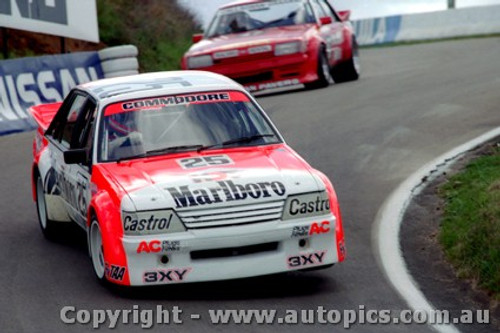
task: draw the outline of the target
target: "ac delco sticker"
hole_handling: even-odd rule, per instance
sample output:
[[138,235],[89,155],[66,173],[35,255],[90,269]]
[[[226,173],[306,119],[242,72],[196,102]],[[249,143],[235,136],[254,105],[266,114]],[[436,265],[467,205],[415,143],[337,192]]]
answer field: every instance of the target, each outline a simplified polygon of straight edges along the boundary
[[144,253],[142,252],[149,253],[169,252],[180,251],[180,241],[176,241],[162,240],[164,241],[156,240],[150,241],[141,241],[137,249],[137,253]]
[[107,107],[105,112],[105,116],[131,111],[159,109],[170,106],[194,104],[202,104],[226,102],[249,102],[248,97],[243,93],[234,91],[232,92],[216,92],[204,93],[181,95],[161,96],[151,98],[134,100],[113,104]]

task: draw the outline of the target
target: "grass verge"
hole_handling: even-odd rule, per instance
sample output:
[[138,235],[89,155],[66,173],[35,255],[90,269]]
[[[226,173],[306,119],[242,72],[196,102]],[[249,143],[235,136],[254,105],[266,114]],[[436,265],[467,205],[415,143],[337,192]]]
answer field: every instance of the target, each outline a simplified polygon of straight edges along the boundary
[[191,13],[178,5],[176,1],[150,0],[139,5],[134,0],[97,0],[99,18],[100,38],[106,45],[111,46],[125,44],[135,44],[139,50],[139,60],[141,72],[180,69],[180,60],[191,44],[191,35],[200,29]]
[[496,146],[488,155],[480,157],[472,162],[461,172],[453,176],[440,189],[440,194],[445,200],[444,214],[439,236],[439,240],[443,247],[446,255],[458,272],[459,277],[472,280],[479,288],[487,290],[491,295],[493,299],[500,300],[500,147]]

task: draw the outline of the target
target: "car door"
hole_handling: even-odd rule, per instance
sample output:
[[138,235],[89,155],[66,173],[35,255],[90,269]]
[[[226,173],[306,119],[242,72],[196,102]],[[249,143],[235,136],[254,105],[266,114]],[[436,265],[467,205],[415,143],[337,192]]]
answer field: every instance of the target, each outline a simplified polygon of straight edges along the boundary
[[[333,66],[342,59],[343,28],[343,24],[338,16],[326,0],[311,0],[312,5],[320,22],[320,34],[326,45],[327,56],[330,66]],[[321,23],[322,20],[329,23]]]
[[54,191],[60,194],[65,206],[66,212],[72,220],[84,228],[86,227],[86,213],[90,197],[90,179],[91,163],[79,164],[66,164],[64,160],[64,153],[71,149],[79,149],[84,148],[88,149],[88,160],[90,161],[92,140],[96,107],[95,101],[85,93],[75,89],[68,97],[59,111],[54,122],[48,130],[47,138],[49,139],[50,163],[55,175],[55,181],[54,185],[58,188]]

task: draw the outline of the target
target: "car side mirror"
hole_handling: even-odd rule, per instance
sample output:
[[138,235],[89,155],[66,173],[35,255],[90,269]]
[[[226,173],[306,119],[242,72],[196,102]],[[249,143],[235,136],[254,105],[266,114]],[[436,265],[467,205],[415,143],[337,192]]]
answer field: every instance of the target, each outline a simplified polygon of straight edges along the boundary
[[192,37],[192,41],[193,43],[197,43],[203,39],[203,34],[199,33],[200,34],[194,34]]
[[64,160],[65,164],[88,164],[87,150],[85,149],[70,149],[63,152]]
[[349,21],[351,13],[351,11],[350,10],[346,10],[344,11],[339,11],[338,14],[341,20],[344,21]]
[[328,17],[321,17],[320,20],[321,25],[327,25],[332,23],[333,22],[332,18],[327,16]]

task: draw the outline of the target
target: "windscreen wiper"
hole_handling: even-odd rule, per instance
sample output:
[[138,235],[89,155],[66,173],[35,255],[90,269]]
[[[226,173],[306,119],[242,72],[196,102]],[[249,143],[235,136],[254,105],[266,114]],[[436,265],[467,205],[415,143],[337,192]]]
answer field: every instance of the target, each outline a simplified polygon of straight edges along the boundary
[[115,161],[119,163],[123,161],[141,158],[160,155],[164,153],[170,153],[174,152],[183,151],[197,150],[205,147],[201,144],[196,144],[198,145],[186,145],[174,146],[163,148],[147,151],[147,152],[134,155],[120,157],[120,158]]
[[153,150],[150,150],[145,153],[146,156],[153,156],[158,155],[164,153],[168,153],[182,151],[186,151],[203,149],[205,146],[201,144],[198,144],[194,145],[183,145],[167,147]]
[[199,151],[210,149],[216,147],[221,147],[233,144],[242,143],[248,143],[262,138],[269,137],[276,137],[276,135],[274,134],[256,134],[258,135],[247,136],[229,140],[219,143],[207,146],[203,146],[197,149],[199,153]]

